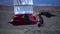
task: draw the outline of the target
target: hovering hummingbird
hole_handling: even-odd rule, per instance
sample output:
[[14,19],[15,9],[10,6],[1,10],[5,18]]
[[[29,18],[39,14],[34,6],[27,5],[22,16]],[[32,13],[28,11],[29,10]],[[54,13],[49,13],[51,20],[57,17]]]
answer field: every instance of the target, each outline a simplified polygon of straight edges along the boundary
[[41,15],[45,16],[49,18],[57,15],[54,15],[48,12],[42,12],[38,14],[40,20],[40,24],[39,22],[38,27],[39,27],[43,24],[44,20],[43,22],[43,17]]

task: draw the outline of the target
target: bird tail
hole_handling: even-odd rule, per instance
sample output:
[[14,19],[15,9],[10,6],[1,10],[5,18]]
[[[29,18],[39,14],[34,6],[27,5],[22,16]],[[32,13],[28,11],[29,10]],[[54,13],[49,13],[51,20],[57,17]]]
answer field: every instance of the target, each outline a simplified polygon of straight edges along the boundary
[[39,14],[40,16],[43,15],[49,18],[52,17],[57,16],[48,12],[42,12]]

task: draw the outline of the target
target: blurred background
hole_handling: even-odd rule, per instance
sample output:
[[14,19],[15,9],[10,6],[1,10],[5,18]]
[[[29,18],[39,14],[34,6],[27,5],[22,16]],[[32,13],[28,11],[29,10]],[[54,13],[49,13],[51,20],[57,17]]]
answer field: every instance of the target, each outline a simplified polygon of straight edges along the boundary
[[42,16],[44,20],[44,26],[39,28],[39,27],[36,26],[38,25],[31,25],[25,26],[27,25],[23,26],[14,26],[8,23],[11,19],[11,18],[14,14],[14,0],[0,0],[0,34],[60,34],[60,26],[59,28],[60,24],[60,0],[33,0],[33,9],[35,14],[36,12],[36,14],[40,12],[49,12],[53,14],[57,15],[57,16],[49,18],[48,18],[44,16]]

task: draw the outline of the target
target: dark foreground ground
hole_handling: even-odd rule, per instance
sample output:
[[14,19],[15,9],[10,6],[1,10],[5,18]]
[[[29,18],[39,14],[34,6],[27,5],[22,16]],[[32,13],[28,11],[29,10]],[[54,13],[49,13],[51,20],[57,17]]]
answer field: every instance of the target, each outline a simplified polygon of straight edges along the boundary
[[[8,8],[4,9],[6,8],[2,9],[0,7],[0,34],[60,34],[60,15],[58,11],[54,12],[50,12],[52,13],[57,15],[57,16],[49,18],[48,18],[44,16],[42,16],[44,20],[44,24],[43,27],[38,28],[40,27],[37,27],[37,24],[33,25],[31,25],[25,26],[27,25],[23,26],[14,26],[8,23],[10,21],[11,17],[13,14],[13,9],[12,8]],[[11,9],[12,9],[12,10],[11,11]],[[56,12],[57,12],[57,13],[56,14]]]

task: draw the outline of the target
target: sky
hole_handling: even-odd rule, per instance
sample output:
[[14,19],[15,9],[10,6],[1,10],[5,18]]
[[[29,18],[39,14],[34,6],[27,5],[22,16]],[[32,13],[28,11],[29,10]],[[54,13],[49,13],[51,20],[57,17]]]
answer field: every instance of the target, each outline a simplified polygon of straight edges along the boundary
[[13,0],[0,0],[0,5],[5,5],[9,6],[13,5]]
[[34,3],[36,5],[43,5],[47,6],[45,5],[50,6],[48,5],[52,6],[50,5],[55,6],[60,6],[60,0],[35,0]]
[[[33,0],[34,5],[43,6],[60,6],[60,0]],[[14,1],[12,0],[0,0],[0,5],[3,5],[12,6]]]

